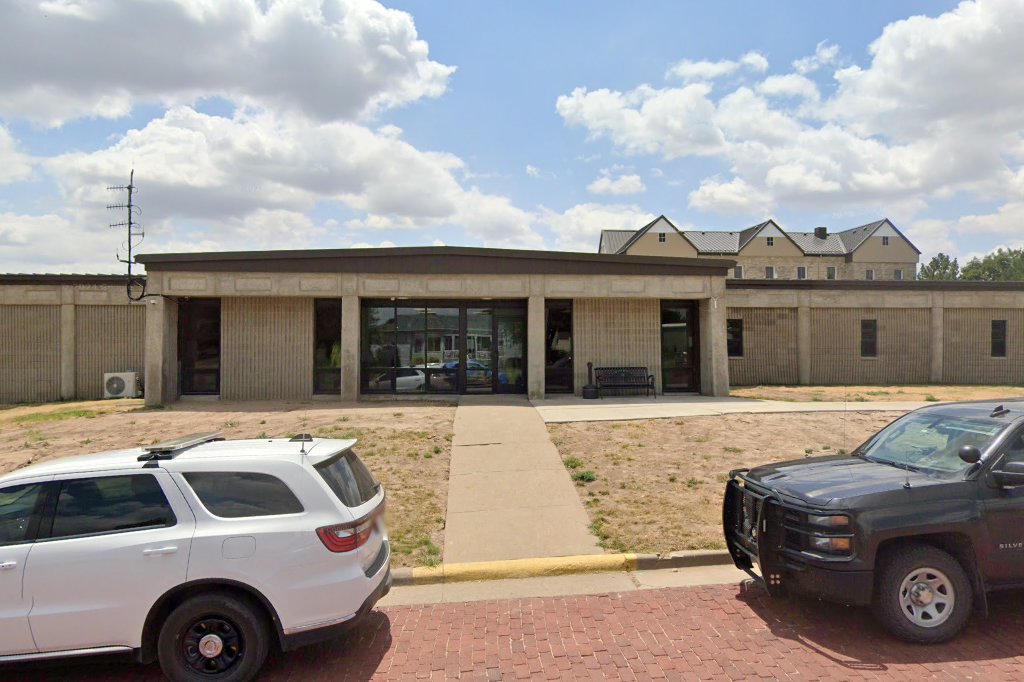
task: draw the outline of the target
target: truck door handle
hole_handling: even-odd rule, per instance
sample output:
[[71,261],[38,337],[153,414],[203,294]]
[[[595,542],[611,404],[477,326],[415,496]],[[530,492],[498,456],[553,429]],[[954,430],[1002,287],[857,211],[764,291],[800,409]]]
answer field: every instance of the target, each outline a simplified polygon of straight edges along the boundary
[[142,551],[145,556],[164,555],[176,553],[178,549],[177,546],[166,546],[166,547],[146,549]]
[[8,561],[0,563],[0,570],[7,570],[15,568],[17,565],[17,561]]

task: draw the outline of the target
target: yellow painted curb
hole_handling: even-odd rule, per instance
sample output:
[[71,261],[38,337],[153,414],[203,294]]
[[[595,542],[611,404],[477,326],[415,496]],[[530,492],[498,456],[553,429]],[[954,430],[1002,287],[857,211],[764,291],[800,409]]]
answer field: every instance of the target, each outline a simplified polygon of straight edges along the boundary
[[445,564],[435,567],[413,567],[411,584],[416,585],[472,581],[538,577],[612,571],[632,571],[637,569],[637,555],[633,553],[617,554],[586,555],[454,564]]

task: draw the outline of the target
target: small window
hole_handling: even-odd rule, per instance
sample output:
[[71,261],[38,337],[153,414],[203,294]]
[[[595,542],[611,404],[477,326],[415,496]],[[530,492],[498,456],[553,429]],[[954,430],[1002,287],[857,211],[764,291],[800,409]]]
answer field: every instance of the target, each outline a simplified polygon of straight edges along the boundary
[[305,510],[300,502],[284,482],[272,475],[244,472],[191,472],[182,474],[205,508],[213,515],[225,518],[241,518],[301,513]]
[[58,498],[50,538],[59,538],[175,526],[176,518],[156,478],[148,474],[131,475],[77,479],[64,481]]
[[889,237],[887,236],[883,236],[882,239],[882,245],[885,246],[889,246]]
[[863,319],[861,322],[861,357],[877,357],[877,319]]
[[317,299],[314,304],[314,394],[340,394],[341,386],[341,299]]
[[39,483],[16,485],[0,490],[0,546],[4,546],[20,544],[31,540],[34,536],[35,529],[32,524],[39,525],[36,515],[37,507],[44,484]]
[[774,237],[768,236],[766,242],[767,240],[767,246],[771,247],[774,246]]
[[743,350],[743,319],[727,319],[727,345],[728,357],[735,358],[742,358],[744,353]]
[[662,232],[658,233],[658,240],[661,244],[666,242],[666,233]]
[[875,280],[875,274],[873,269],[867,269],[865,274],[866,280],[871,281]]
[[349,507],[356,507],[364,504],[375,496],[380,486],[366,467],[354,452],[348,450],[322,464],[316,466],[316,470],[342,503]]
[[765,266],[765,278],[770,280],[775,278],[775,268],[772,266]]
[[797,266],[797,278],[802,280],[807,278],[807,272],[806,267],[802,266]]
[[1003,358],[1007,357],[1007,320],[992,320],[991,325],[991,357]]
[[901,269],[898,269],[894,270],[894,280],[898,281],[902,281],[903,279],[903,272]]
[[837,275],[837,268],[834,266],[828,266],[826,269],[826,278],[829,280],[835,280]]
[[743,279],[744,275],[743,265],[737,265],[734,269],[734,279]]

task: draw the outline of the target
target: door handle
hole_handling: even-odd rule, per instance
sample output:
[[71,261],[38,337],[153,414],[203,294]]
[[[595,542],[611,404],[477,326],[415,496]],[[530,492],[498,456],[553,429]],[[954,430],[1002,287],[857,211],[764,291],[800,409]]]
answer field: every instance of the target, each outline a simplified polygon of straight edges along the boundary
[[176,553],[178,549],[177,546],[168,546],[164,547],[147,549],[143,550],[143,554],[147,556],[164,555]]
[[17,565],[17,561],[8,561],[0,563],[0,570],[7,570],[15,568]]

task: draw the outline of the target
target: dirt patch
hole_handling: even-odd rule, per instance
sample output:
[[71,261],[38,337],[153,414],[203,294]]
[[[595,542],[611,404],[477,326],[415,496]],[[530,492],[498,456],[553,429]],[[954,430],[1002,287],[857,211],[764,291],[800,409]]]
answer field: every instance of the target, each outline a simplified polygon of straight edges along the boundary
[[721,526],[722,495],[729,470],[811,455],[835,454],[851,450],[902,413],[882,412],[839,413],[749,414],[615,422],[583,422],[547,425],[553,440],[576,483],[578,491],[591,520],[591,528],[607,551],[661,552],[690,549],[724,549]]
[[11,407],[0,412],[0,474],[48,459],[149,444],[188,433],[220,430],[229,439],[282,437],[305,431],[326,438],[359,438],[358,453],[387,489],[388,519],[395,566],[434,565],[441,560],[446,508],[454,406],[428,403],[347,404],[247,403],[192,402],[178,403],[166,409],[145,409],[139,401],[99,401]]
[[822,401],[826,402],[841,401],[869,402],[880,401],[960,401],[1024,397],[1024,386],[954,386],[932,385],[898,385],[894,386],[764,386],[737,388],[731,390],[731,396],[767,400],[796,401]]

